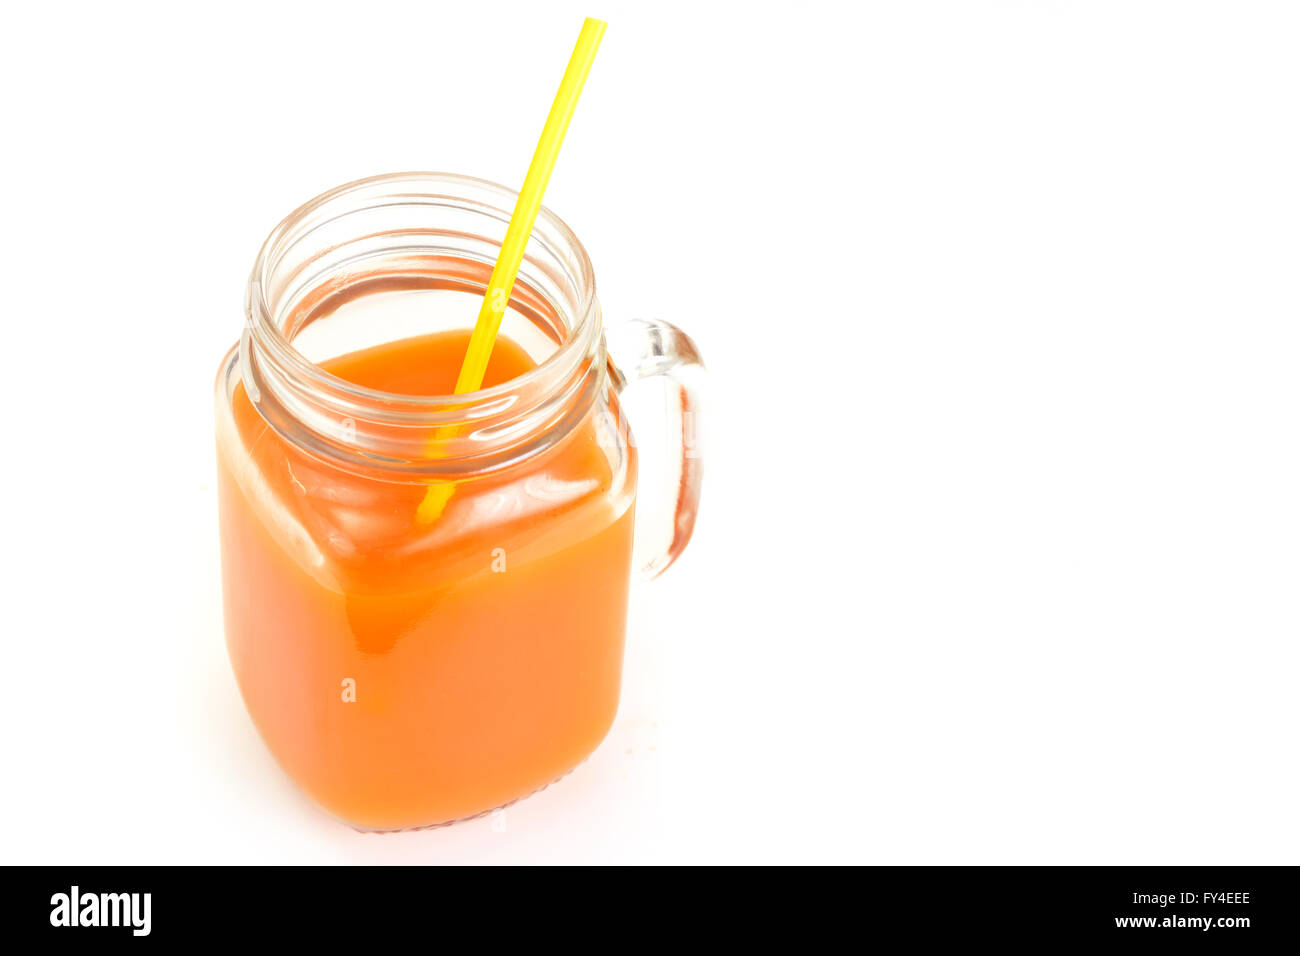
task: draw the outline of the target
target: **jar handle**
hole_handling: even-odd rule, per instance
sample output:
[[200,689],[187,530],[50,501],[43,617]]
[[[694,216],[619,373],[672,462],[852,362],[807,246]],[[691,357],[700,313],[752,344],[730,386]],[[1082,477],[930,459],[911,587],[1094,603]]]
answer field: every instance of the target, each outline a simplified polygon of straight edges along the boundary
[[[657,376],[665,377],[668,387],[667,418],[668,468],[665,510],[670,508],[671,530],[666,547],[638,569],[640,576],[647,580],[657,577],[679,556],[689,541],[696,521],[702,481],[702,461],[699,445],[699,413],[704,365],[695,344],[686,333],[672,324],[655,320],[634,320],[606,329],[606,345],[616,376],[616,387],[620,394],[627,385]],[[656,516],[655,521],[662,522],[664,518]]]

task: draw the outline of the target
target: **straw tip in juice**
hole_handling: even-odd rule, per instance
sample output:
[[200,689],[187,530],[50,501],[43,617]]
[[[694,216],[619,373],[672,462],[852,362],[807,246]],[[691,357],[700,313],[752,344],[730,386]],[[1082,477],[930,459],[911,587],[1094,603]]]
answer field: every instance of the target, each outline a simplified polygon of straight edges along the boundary
[[421,524],[429,524],[436,520],[441,515],[452,495],[454,485],[448,482],[430,485],[417,510],[417,521]]

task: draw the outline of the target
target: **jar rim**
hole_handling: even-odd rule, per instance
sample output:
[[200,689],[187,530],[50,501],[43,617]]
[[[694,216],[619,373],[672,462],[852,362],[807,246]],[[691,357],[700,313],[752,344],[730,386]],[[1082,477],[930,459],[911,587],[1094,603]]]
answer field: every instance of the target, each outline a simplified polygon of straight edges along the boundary
[[[407,171],[382,174],[354,180],[319,194],[291,211],[269,234],[260,249],[250,277],[245,314],[258,348],[267,350],[270,360],[293,376],[352,404],[381,406],[394,412],[407,422],[427,417],[430,423],[475,416],[471,410],[478,406],[494,407],[519,391],[551,381],[560,382],[584,357],[599,334],[600,316],[595,304],[594,271],[588,253],[571,228],[557,214],[542,205],[529,240],[566,252],[574,266],[580,299],[566,336],[537,366],[505,382],[459,395],[414,395],[390,392],[358,385],[328,371],[301,353],[275,320],[265,294],[279,247],[298,225],[333,202],[374,189],[376,199],[409,197],[442,198],[488,213],[496,213],[507,222],[519,195],[516,190],[488,180],[454,173],[430,171]],[[424,191],[402,190],[387,192],[375,187],[416,186]]]

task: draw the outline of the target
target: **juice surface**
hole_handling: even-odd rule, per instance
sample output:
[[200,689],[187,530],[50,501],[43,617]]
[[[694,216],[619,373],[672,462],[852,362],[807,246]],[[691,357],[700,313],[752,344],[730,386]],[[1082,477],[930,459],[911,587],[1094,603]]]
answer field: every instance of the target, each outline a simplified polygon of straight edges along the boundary
[[[223,432],[219,407],[219,464],[227,640],[232,664],[251,715],[274,754],[293,778],[334,815],[363,828],[394,829],[446,822],[490,810],[541,788],[576,765],[598,745],[614,719],[620,683],[631,548],[635,459],[616,462],[598,439],[594,411],[561,441],[517,465],[458,484],[442,516],[429,527],[413,519],[426,486],[380,474],[354,474],[311,456],[270,429],[237,384],[229,397],[229,424]],[[408,395],[450,394],[469,338],[467,330],[409,338],[331,359],[322,367],[358,385]],[[527,352],[504,336],[494,348],[484,387],[507,381],[535,367]]]
[[[354,384],[381,391],[414,396],[451,395],[471,336],[467,329],[420,336],[387,343],[327,360],[321,364],[328,371]],[[494,346],[484,378],[483,387],[488,388],[508,381],[536,367],[536,363],[519,345],[509,338],[501,337]]]

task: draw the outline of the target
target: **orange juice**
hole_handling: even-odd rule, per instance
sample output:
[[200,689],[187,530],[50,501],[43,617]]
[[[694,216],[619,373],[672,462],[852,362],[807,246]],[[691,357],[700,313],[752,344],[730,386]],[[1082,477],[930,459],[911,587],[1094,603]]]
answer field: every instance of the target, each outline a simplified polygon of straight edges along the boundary
[[[597,417],[614,396],[595,402],[551,444],[514,462],[460,480],[441,517],[426,526],[414,518],[428,482],[386,472],[382,463],[344,467],[272,428],[240,380],[224,391],[219,385],[219,476],[227,643],[232,665],[252,719],[281,765],[324,809],[362,829],[397,829],[449,822],[502,806],[549,784],[591,754],[611,726],[619,696],[632,539],[635,455],[612,460]],[[450,394],[468,342],[468,330],[418,335],[323,360],[319,366],[346,382],[384,393],[411,396]],[[512,382],[538,363],[514,340],[502,335],[495,347],[484,388]]]
[[661,534],[641,543],[638,574],[655,577],[683,552],[694,527],[703,477],[696,430],[704,363],[688,334],[663,320],[636,320],[606,328],[589,257],[573,231],[544,207],[533,223],[481,389],[457,396],[452,393],[519,195],[503,186],[449,173],[409,172],[370,177],[327,191],[299,207],[270,232],[254,263],[245,293],[243,335],[222,361],[216,384],[216,417],[226,638],[232,667],[250,715],[280,766],[322,806],[360,829],[391,830],[442,824],[495,809],[545,786],[577,765],[598,746],[614,719],[619,696],[638,474],[637,452],[618,397],[622,389],[651,378],[665,387],[666,479],[647,514]]

